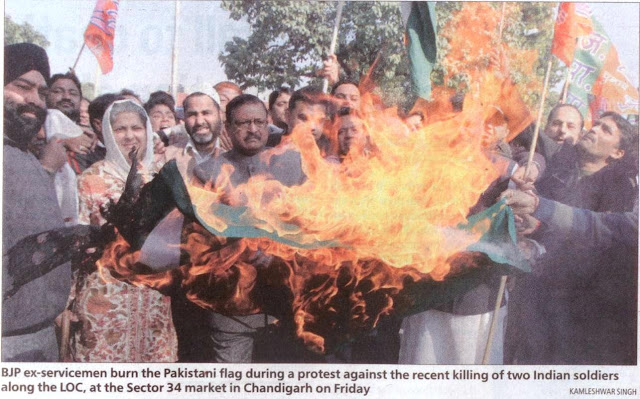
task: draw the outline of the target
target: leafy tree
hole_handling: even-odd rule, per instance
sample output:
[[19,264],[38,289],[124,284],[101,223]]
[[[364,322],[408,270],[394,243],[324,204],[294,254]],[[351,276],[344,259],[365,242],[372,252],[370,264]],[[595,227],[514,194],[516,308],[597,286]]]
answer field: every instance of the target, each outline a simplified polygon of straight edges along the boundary
[[[251,35],[246,39],[235,37],[225,44],[224,50],[219,57],[229,78],[244,87],[255,87],[260,91],[271,90],[284,85],[299,87],[306,78],[317,84],[313,76],[314,70],[321,65],[321,60],[328,52],[336,10],[336,2],[311,2],[232,0],[223,0],[222,7],[229,11],[233,20],[246,20],[251,26]],[[380,52],[380,62],[371,75],[387,102],[407,108],[416,100],[411,90],[408,60],[403,41],[404,28],[397,2],[363,2],[351,1],[344,5],[336,55],[348,78],[358,80],[366,73]],[[553,3],[507,3],[502,40],[511,51],[512,58],[523,64],[521,54],[533,55],[533,61],[527,65],[514,65],[512,77],[524,89],[525,99],[530,105],[535,103],[540,93],[553,32]],[[468,74],[464,71],[453,71],[450,63],[446,61],[452,50],[450,42],[455,35],[446,36],[439,34],[438,41],[439,61],[432,75],[433,84],[464,89]],[[469,5],[457,2],[437,2],[438,32],[445,32],[458,12]],[[498,37],[498,24],[501,14],[501,3],[490,4],[493,25],[484,24],[488,36]],[[478,67],[485,68],[488,62],[488,49],[478,62]],[[551,87],[562,78],[557,71],[551,79]],[[477,15],[476,23],[482,23],[487,15]]]
[[33,43],[45,48],[50,44],[49,42],[43,34],[35,30],[35,28],[28,23],[18,24],[13,21],[10,16],[5,16],[4,20],[5,38],[5,45],[13,44],[23,42]]
[[[231,12],[231,18],[236,20],[245,19],[252,27],[252,33],[246,40],[236,37],[226,44],[220,59],[229,78],[245,87],[253,86],[261,90],[274,89],[283,85],[294,87],[300,86],[305,78],[314,80],[314,70],[321,65],[321,60],[328,54],[336,13],[336,2],[293,2],[287,1],[257,2],[249,0],[240,1],[224,0],[221,7]],[[402,93],[398,86],[408,86],[408,61],[403,57],[402,24],[397,3],[381,3],[346,2],[343,10],[336,55],[348,78],[358,80],[369,68],[380,50],[384,55],[373,76],[386,93],[395,90]]]
[[[439,32],[439,59],[432,77],[434,84],[441,84],[464,92],[468,83],[470,70],[475,67],[483,68],[488,65],[489,51],[500,43],[505,49],[511,64],[511,78],[521,88],[520,92],[530,107],[537,108],[540,99],[546,67],[549,60],[555,22],[554,13],[557,3],[510,2],[505,4],[502,37],[498,32],[503,9],[501,3],[475,3],[465,4],[454,2],[439,2],[437,8]],[[565,68],[556,58],[552,56],[552,71],[549,84],[550,89],[563,81]],[[547,110],[558,100],[559,92],[550,91],[547,96],[546,106]],[[461,67],[460,54],[452,55],[452,43],[458,54],[461,50],[466,57]]]

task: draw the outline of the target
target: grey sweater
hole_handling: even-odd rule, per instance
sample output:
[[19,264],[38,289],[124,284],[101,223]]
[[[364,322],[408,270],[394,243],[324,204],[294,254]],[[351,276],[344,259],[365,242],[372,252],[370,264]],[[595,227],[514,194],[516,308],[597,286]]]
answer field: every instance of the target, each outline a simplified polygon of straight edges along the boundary
[[[12,285],[13,280],[7,268],[5,257],[9,249],[21,239],[30,235],[64,226],[63,219],[56,198],[53,180],[32,154],[6,144],[3,147],[4,160],[3,169],[4,173],[3,184],[3,221],[2,225],[3,241],[3,292]],[[3,301],[2,308],[2,337],[17,336],[35,332],[52,326],[54,320],[63,310],[69,295],[71,284],[71,269],[69,263],[65,263],[41,277],[29,282],[21,287],[15,294]]]

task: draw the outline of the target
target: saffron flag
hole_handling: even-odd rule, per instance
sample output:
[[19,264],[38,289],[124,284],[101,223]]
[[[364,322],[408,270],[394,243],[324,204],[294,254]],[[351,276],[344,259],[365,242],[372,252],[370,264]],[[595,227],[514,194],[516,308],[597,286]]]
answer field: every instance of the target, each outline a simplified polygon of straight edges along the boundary
[[625,75],[625,69],[620,63],[616,49],[603,28],[593,17],[592,20],[594,30],[590,35],[581,38],[578,42],[570,69],[571,81],[568,90],[567,103],[574,105],[585,115],[585,123],[588,128],[593,119],[597,119],[602,112],[613,111],[626,116],[638,114],[638,89],[633,86]]
[[118,13],[119,0],[97,0],[97,2],[84,35],[86,45],[93,53],[96,57],[103,74],[109,73],[113,67],[113,60],[114,42],[116,21]]
[[437,32],[435,6],[435,2],[401,2],[401,11],[405,28],[405,42],[407,46],[410,63],[410,70],[413,87],[416,94],[420,97],[429,100],[431,96],[431,72],[436,61],[437,51],[436,38]]
[[562,3],[559,7],[554,32],[554,36],[552,44],[552,54],[556,55],[566,66],[570,66],[573,59],[574,54],[578,37],[590,34],[593,30],[590,8],[586,4],[574,3]]

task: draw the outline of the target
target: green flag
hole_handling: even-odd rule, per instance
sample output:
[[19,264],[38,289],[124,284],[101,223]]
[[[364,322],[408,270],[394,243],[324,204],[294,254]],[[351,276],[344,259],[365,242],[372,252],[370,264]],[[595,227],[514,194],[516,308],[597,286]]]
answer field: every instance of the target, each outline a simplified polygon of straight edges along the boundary
[[436,61],[437,51],[436,37],[437,32],[435,6],[435,2],[401,2],[401,11],[406,30],[405,43],[406,41],[410,64],[410,69],[412,82],[415,93],[420,97],[428,100],[431,96],[431,80],[430,76]]

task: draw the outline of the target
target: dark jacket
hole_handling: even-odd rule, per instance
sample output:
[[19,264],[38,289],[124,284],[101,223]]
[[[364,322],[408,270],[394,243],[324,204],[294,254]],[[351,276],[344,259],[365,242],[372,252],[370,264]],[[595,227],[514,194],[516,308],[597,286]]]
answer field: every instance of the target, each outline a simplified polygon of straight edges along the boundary
[[[514,303],[509,322],[515,324],[518,332],[508,337],[515,348],[509,361],[525,364],[636,364],[637,273],[637,228],[629,230],[629,220],[618,227],[611,226],[611,219],[603,216],[592,220],[579,213],[576,220],[574,212],[559,206],[550,211],[546,201],[542,201],[536,216],[541,217],[543,224],[535,236],[544,246],[547,252],[537,260],[532,274],[519,279],[512,296]],[[632,212],[637,202],[636,171],[619,162],[612,164],[589,176],[582,176],[577,166],[575,150],[564,146],[554,157],[544,178],[537,187],[542,196],[586,211],[605,212]],[[612,237],[617,227],[635,235],[636,239],[626,240]],[[602,225],[606,220],[609,231]],[[559,229],[558,223],[566,226]],[[566,225],[572,226],[568,231]]]

